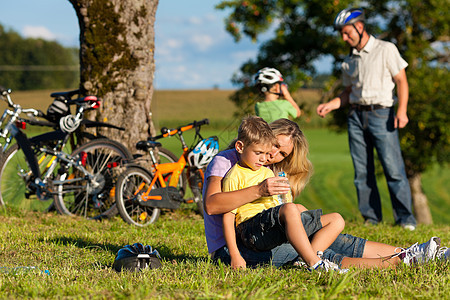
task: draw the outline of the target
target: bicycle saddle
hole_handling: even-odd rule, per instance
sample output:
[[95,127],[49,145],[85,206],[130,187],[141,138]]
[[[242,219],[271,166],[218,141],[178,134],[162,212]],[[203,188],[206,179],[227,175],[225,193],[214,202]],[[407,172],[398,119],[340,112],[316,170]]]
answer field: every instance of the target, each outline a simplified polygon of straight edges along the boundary
[[139,141],[136,145],[136,147],[138,150],[149,151],[147,150],[151,148],[154,149],[162,146],[162,144],[158,142],[146,140],[147,141]]

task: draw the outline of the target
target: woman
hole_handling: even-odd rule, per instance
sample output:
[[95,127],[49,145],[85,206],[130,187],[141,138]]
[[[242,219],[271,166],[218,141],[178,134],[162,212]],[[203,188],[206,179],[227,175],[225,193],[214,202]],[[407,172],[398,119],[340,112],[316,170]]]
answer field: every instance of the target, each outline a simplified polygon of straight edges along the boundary
[[[205,214],[204,213],[205,233],[209,252],[214,260],[220,260],[229,265],[230,259],[223,234],[222,223],[222,214],[227,212],[263,196],[279,194],[286,194],[291,187],[294,196],[300,193],[308,181],[312,171],[312,165],[307,157],[309,151],[307,140],[296,123],[287,119],[273,121],[270,125],[276,136],[279,145],[273,149],[271,156],[268,162],[275,171],[282,170],[288,175],[290,187],[275,177],[267,179],[259,184],[242,190],[229,192],[221,192],[221,181],[227,172],[239,159],[238,154],[233,148],[219,153],[208,166],[205,176],[203,194]],[[415,262],[425,262],[435,257],[440,245],[440,238],[432,237],[428,243],[416,244],[405,250],[397,247],[370,241],[342,233],[331,246],[323,252],[323,257],[337,264],[342,268],[347,268],[352,266],[369,267],[385,267],[397,265],[402,261],[408,264]],[[284,244],[270,251],[266,252],[255,252],[238,245],[242,256],[250,266],[272,262],[274,266],[281,266],[285,264],[295,262],[297,254],[290,244]]]

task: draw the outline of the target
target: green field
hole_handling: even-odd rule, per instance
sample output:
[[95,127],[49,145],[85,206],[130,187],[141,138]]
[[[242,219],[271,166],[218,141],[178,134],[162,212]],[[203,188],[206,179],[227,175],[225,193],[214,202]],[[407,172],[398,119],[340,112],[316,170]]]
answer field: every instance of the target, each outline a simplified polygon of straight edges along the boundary
[[[408,299],[413,298],[446,299],[450,293],[450,263],[432,262],[424,266],[391,268],[382,270],[364,270],[353,268],[344,276],[331,273],[311,273],[295,268],[276,269],[270,266],[237,271],[225,266],[212,264],[207,253],[202,217],[195,211],[194,205],[183,204],[179,210],[165,211],[157,222],[145,228],[131,227],[118,217],[100,222],[58,215],[51,213],[46,214],[6,208],[0,209],[0,238],[1,246],[0,267],[36,266],[43,270],[49,270],[49,276],[38,272],[18,273],[0,268],[0,299],[32,298],[37,299],[85,298],[94,299],[278,299]],[[353,183],[353,168],[348,150],[346,134],[337,134],[324,128],[314,128],[302,119],[301,124],[310,144],[310,157],[315,167],[315,171],[310,183],[297,200],[311,209],[322,208],[325,213],[337,211],[343,215],[346,220],[345,232],[371,240],[403,247],[428,240],[432,236],[439,236],[444,246],[450,245],[450,187],[450,171],[444,166],[435,166],[423,175],[423,186],[429,200],[435,224],[431,225],[419,225],[414,233],[393,225],[392,211],[384,178],[378,179],[383,202],[384,222],[377,226],[364,226],[356,205],[356,195]],[[234,137],[239,120],[232,119],[233,104],[227,102],[225,91],[215,98],[215,91],[203,91],[201,96],[196,92],[191,93],[192,100],[184,99],[192,106],[196,99],[203,99],[203,105],[208,105],[208,99],[218,99],[216,108],[224,111],[219,113],[206,110],[200,113],[192,109],[182,118],[154,106],[154,114],[158,127],[180,125],[193,119],[211,118],[213,125],[202,129],[203,136],[218,135],[222,149]],[[137,242],[150,245],[158,250],[163,258],[163,268],[136,273],[117,273],[111,269],[115,255],[122,246]],[[158,93],[154,97],[160,97],[154,105],[159,103],[176,102],[173,109],[178,109],[187,103],[172,97],[181,97],[190,93],[168,92]],[[49,91],[28,94],[22,99],[32,99],[45,109]],[[163,146],[181,154],[178,141],[173,137],[163,140]],[[185,135],[188,142],[192,140],[192,132]]]
[[[314,165],[315,171],[310,183],[297,199],[309,208],[323,208],[325,212],[339,211],[348,220],[361,220],[357,205],[356,193],[353,183],[353,168],[347,142],[347,134],[338,134],[324,127],[326,121],[314,116],[309,117],[305,116],[298,121],[309,141],[310,147],[310,158]],[[232,116],[236,108],[228,98],[232,92],[228,90],[211,90],[167,91],[163,90],[155,92],[152,104],[154,122],[157,129],[164,127],[174,127],[205,118],[210,119],[211,124],[203,127],[201,132],[204,137],[215,135],[219,137],[221,150],[235,137],[240,120]],[[434,222],[438,224],[450,224],[450,186],[446,183],[450,182],[450,171],[448,167],[434,165],[423,176],[423,189],[428,198]],[[45,111],[51,100],[49,96],[52,91],[42,91],[13,92],[12,98],[24,107],[36,107]],[[393,223],[392,209],[384,177],[379,177],[378,184],[383,204],[383,212],[384,220],[389,224]],[[294,99],[308,107],[314,107],[318,102],[321,96],[317,90],[301,90],[294,94]],[[179,141],[175,136],[161,140],[163,146],[171,150],[178,155],[182,153]],[[188,131],[185,135],[187,142],[192,142],[193,132]]]
[[[135,228],[116,218],[99,222],[48,214],[0,210],[1,267],[34,266],[49,271],[49,275],[35,272],[17,274],[0,270],[0,299],[73,299],[256,299],[447,299],[450,292],[450,263],[432,262],[427,265],[415,267],[402,266],[398,268],[375,270],[352,269],[345,275],[326,273],[312,273],[296,268],[277,269],[268,266],[240,271],[234,271],[228,267],[211,263],[206,248],[202,218],[189,208],[183,208],[171,213],[167,212],[154,224],[146,228]],[[377,241],[403,247],[427,240],[433,235],[440,236],[445,246],[450,244],[450,226],[436,225],[419,227],[415,232],[408,232],[398,227],[382,224],[375,228],[363,226],[361,222],[347,222],[345,232]],[[118,250],[125,245],[137,242],[152,246],[159,251],[163,258],[163,268],[136,273],[116,273],[111,267]]]

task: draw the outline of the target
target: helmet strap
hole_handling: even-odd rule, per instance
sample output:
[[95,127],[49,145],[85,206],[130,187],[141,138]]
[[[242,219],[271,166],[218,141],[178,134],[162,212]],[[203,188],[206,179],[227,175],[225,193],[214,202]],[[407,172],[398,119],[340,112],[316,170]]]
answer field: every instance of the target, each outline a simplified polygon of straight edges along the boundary
[[274,83],[270,88],[271,90],[272,86],[273,86],[277,84],[280,86],[280,92],[271,92],[269,89],[269,93],[276,95],[280,97],[284,94],[281,93],[281,87],[280,82],[276,82],[278,83]]
[[[361,32],[359,32],[355,25],[355,23],[352,24],[352,25],[354,29],[355,29],[359,36],[359,41],[357,45],[358,47],[361,43],[362,39],[365,29],[365,25],[363,22],[363,28]],[[357,48],[355,47],[351,47],[350,50],[350,56],[352,55],[353,51],[354,48]]]

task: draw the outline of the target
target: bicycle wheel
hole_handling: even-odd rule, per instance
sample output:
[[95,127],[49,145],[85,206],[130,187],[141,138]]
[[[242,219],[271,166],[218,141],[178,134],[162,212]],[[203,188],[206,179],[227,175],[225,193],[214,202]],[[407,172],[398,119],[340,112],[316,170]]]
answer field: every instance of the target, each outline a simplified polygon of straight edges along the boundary
[[[158,148],[159,159],[158,163],[172,163],[177,162],[179,158],[169,150],[164,148]],[[187,180],[186,171],[184,170],[180,175],[178,183],[176,187],[180,192],[180,194],[183,198],[186,192]],[[169,183],[171,176],[171,174],[163,174],[164,179],[167,184]]]
[[[155,222],[160,217],[160,209],[140,205],[140,197],[142,193],[148,190],[149,186],[153,179],[153,175],[139,167],[129,167],[124,173],[120,175],[116,185],[116,205],[123,220],[128,223],[136,226],[143,227]],[[155,182],[154,188],[160,187],[159,183]]]
[[[35,195],[35,190],[30,184],[32,177],[31,171],[30,171],[24,154],[16,143],[9,147],[7,151],[3,153],[0,165],[0,205],[17,209],[39,211],[43,212],[48,210],[53,201],[39,201]],[[47,165],[51,158],[45,156],[45,154],[39,151],[37,146],[33,145],[34,151],[38,161],[41,161],[41,166]],[[52,197],[45,197],[44,200],[50,200]]]
[[[71,156],[76,162],[78,166],[62,166],[58,176],[53,183],[55,206],[59,213],[75,216],[80,216],[91,219],[110,217],[116,213],[115,205],[115,186],[118,176],[124,171],[126,162],[132,159],[130,152],[121,144],[115,141],[107,139],[96,139],[85,144],[73,152]],[[86,173],[82,172],[82,168],[86,169]]]
[[[22,209],[38,211],[46,211],[54,209],[53,202],[53,197],[49,195],[42,198],[50,201],[37,201],[34,188],[30,186],[31,174],[29,167],[24,154],[16,143],[10,146],[3,154],[0,163],[0,205]],[[36,136],[29,139],[33,152],[37,159],[41,173],[42,175],[53,159],[51,155],[45,154],[40,148],[54,149],[59,141],[65,138],[65,133],[58,131],[52,131]],[[86,139],[96,138],[82,132],[77,136],[71,135],[64,149],[71,152],[71,150],[79,141],[80,136]],[[57,174],[49,174],[49,178],[40,178],[47,182],[52,181]]]

